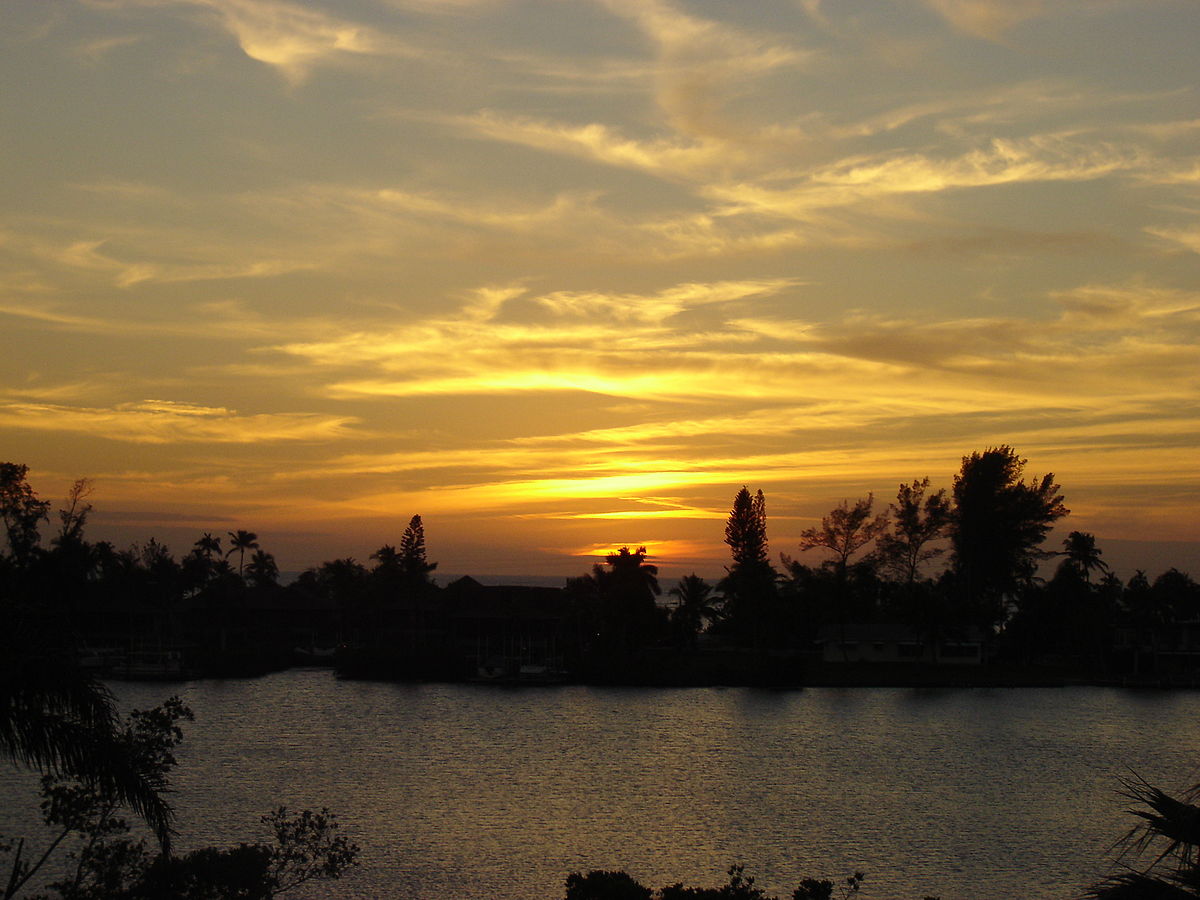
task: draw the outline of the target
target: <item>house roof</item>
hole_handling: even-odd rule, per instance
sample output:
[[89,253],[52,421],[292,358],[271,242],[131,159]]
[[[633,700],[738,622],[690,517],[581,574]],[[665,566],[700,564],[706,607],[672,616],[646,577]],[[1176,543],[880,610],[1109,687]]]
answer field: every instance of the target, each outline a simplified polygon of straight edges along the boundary
[[[818,632],[818,640],[834,642],[846,641],[861,642],[903,642],[922,641],[926,639],[928,632],[920,627],[901,623],[852,623],[844,626],[838,625],[823,626]],[[940,638],[945,642],[981,642],[981,631],[973,625],[943,630]]]

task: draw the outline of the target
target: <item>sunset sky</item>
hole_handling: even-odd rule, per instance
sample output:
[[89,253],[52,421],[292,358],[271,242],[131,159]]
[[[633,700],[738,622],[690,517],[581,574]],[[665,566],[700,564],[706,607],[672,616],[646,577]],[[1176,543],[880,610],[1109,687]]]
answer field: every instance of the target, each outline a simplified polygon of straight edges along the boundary
[[842,499],[874,493],[883,509],[901,482],[924,476],[947,488],[964,454],[1006,442],[1029,460],[1028,474],[1056,473],[1072,512],[1062,528],[1090,531],[1124,577],[1135,567],[1200,569],[1200,8],[1196,0],[338,0],[7,0],[0,29],[0,458],[28,464],[35,489],[57,503],[77,476],[95,479],[93,537],[125,544],[155,536],[181,556],[201,533],[247,528],[289,570],[397,543],[410,515],[420,513],[439,573],[579,574],[607,547],[646,544],[668,576],[722,571],[724,518],[740,485],[766,492],[772,553],[795,553],[798,534]]

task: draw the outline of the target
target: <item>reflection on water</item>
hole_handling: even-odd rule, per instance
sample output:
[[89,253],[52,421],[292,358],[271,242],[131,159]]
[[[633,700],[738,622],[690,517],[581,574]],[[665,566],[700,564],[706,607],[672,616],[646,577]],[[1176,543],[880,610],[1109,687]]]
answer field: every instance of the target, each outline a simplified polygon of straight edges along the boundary
[[115,686],[124,705],[146,708],[176,690],[195,711],[176,777],[182,848],[258,839],[257,818],[281,802],[295,808],[330,806],[363,849],[363,866],[336,886],[337,897],[559,899],[566,872],[621,867],[646,884],[718,884],[731,861],[742,861],[769,891],[786,896],[804,875],[840,878],[858,867],[868,872],[863,896],[878,898],[1062,898],[1103,872],[1107,849],[1130,822],[1116,793],[1117,779],[1131,768],[1172,788],[1199,780],[1196,723],[1200,693],[1130,693],[1096,688],[939,690],[826,688],[784,692],[743,689],[622,689],[571,687],[540,689],[338,682],[328,672],[296,670],[256,680]]

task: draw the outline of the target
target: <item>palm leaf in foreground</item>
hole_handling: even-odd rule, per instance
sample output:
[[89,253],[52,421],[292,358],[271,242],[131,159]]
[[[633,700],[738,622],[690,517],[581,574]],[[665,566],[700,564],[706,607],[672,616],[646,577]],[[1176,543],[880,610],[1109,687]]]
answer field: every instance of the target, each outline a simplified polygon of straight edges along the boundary
[[1152,852],[1157,854],[1150,864],[1140,872],[1128,866],[1126,871],[1111,876],[1092,889],[1086,896],[1098,900],[1197,900],[1200,896],[1200,809],[1194,802],[1200,785],[1178,798],[1135,776],[1125,781],[1121,794],[1139,805],[1129,812],[1143,821],[1131,829],[1118,843],[1123,847],[1118,863],[1128,856],[1139,856]]
[[173,812],[164,795],[168,786],[132,752],[117,723],[112,695],[101,683],[60,654],[37,652],[37,642],[15,640],[15,628],[0,661],[0,753],[18,764],[56,776],[76,778],[111,792],[118,801],[132,809],[148,823],[164,852],[169,851]]

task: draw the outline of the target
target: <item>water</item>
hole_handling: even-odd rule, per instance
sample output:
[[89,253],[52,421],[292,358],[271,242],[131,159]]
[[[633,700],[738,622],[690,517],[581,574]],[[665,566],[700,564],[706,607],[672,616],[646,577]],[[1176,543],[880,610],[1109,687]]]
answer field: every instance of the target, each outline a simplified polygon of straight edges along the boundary
[[[621,689],[578,687],[518,689],[462,685],[406,685],[336,681],[328,671],[296,670],[259,679],[114,686],[124,706],[146,708],[176,691],[197,713],[181,751],[176,778],[181,848],[264,839],[258,817],[276,806],[332,808],[362,850],[360,869],[306,896],[555,900],[570,870],[623,869],[648,886],[723,883],[728,865],[738,860],[773,894],[787,896],[804,876],[842,878],[858,868],[867,873],[864,898],[1061,898],[1075,896],[1106,869],[1109,847],[1132,822],[1115,790],[1131,769],[1170,789],[1200,781],[1200,692],[1151,693],[1094,688],[1044,689]],[[9,796],[28,782],[8,777],[0,795]]]

